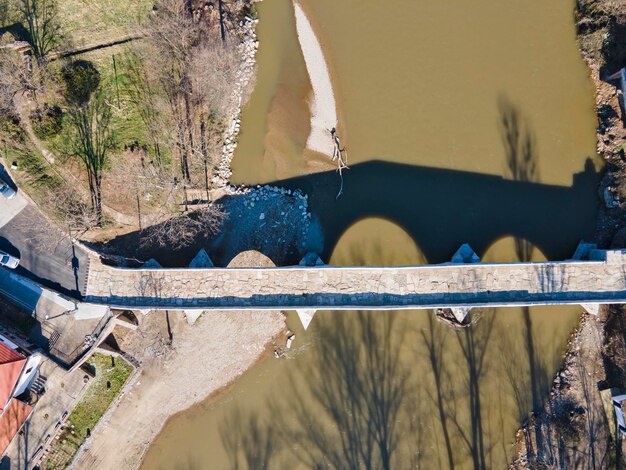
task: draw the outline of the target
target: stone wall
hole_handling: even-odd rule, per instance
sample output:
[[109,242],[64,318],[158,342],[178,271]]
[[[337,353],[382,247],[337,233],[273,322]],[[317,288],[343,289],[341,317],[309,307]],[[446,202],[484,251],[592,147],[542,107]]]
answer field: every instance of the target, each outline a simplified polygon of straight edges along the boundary
[[626,298],[626,258],[622,251],[607,252],[604,260],[531,263],[483,263],[428,265],[408,267],[329,267],[166,269],[127,269],[105,266],[94,260],[91,265],[86,296],[87,301],[131,308],[166,309],[192,309],[251,308],[255,309],[342,308],[431,308],[438,307],[600,303],[624,302]]

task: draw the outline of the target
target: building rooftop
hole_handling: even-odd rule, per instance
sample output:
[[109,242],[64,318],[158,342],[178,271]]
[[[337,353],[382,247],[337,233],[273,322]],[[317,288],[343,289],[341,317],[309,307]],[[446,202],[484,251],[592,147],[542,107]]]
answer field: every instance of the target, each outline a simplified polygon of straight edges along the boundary
[[33,407],[16,399],[11,399],[8,405],[0,417],[0,454],[3,454],[7,447],[28,417],[32,411]]
[[4,344],[0,342],[0,410],[4,410],[11,397],[26,362],[26,358]]

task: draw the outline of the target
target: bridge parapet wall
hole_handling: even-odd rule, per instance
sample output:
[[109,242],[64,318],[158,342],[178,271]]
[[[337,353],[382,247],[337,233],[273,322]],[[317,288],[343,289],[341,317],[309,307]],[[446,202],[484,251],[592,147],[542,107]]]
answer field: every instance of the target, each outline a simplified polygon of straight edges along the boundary
[[91,264],[86,295],[86,301],[137,309],[293,309],[432,308],[556,304],[617,303],[626,301],[626,254],[620,250],[604,252],[604,260],[568,261],[533,263],[485,263],[428,265],[401,267],[334,267],[330,266],[270,268],[139,269],[115,268],[96,263]]

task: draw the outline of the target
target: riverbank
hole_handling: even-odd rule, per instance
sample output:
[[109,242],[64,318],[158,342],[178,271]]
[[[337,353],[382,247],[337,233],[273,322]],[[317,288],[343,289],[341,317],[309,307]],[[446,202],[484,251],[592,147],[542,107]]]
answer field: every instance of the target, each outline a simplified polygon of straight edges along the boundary
[[[114,333],[115,341],[121,350],[141,364],[140,372],[124,389],[118,399],[100,421],[73,461],[71,468],[138,468],[146,451],[170,417],[200,402],[219,398],[238,377],[257,363],[272,354],[276,347],[284,345],[285,318],[281,312],[217,312],[213,311],[200,317],[193,325],[189,325],[182,312],[152,313],[141,316],[138,329],[134,331],[116,329]],[[223,189],[243,207],[252,210],[256,202],[258,214],[254,221],[263,224],[268,210],[261,189],[236,189],[228,186],[231,173],[230,164],[233,157],[240,128],[239,114],[254,80],[258,44],[255,27],[259,20],[248,17],[238,23],[241,42],[238,47],[241,62],[232,94],[232,101],[237,103],[230,125],[225,131],[221,159],[213,176],[214,187]],[[298,215],[307,204],[294,194],[294,208],[300,203]],[[268,212],[268,222],[273,217]]]
[[218,399],[221,391],[257,362],[274,351],[274,344],[285,329],[284,316],[279,312],[242,312],[230,311],[205,314],[192,325],[188,325],[182,313],[151,313],[142,317],[137,331],[117,332],[116,340],[122,349],[141,363],[141,372],[134,381],[125,387],[117,404],[101,420],[75,458],[71,468],[116,468],[133,469],[139,467],[144,454],[170,417],[214,395]]
[[[603,308],[597,317],[583,314],[578,328],[570,340],[562,368],[557,374],[541,409],[535,411],[517,433],[517,456],[509,469],[530,469],[539,463],[565,468],[578,467],[609,468],[620,458],[621,446],[616,447],[608,423],[614,419],[604,396],[599,391],[611,388],[624,389],[626,385],[622,372],[626,351],[621,324],[615,322],[622,317],[622,306],[613,305]],[[577,3],[576,18],[579,47],[582,55],[588,66],[595,91],[596,110],[598,119],[597,138],[597,151],[605,163],[605,173],[597,191],[601,202],[597,226],[597,240],[599,247],[624,248],[626,241],[626,161],[624,153],[626,134],[624,114],[620,101],[618,84],[608,78],[626,64],[626,49],[621,46],[626,38],[626,19],[623,14],[623,5],[615,0],[584,0]]]
[[603,312],[600,317],[582,315],[579,326],[570,338],[563,365],[554,378],[550,392],[544,401],[542,408],[534,411],[530,417],[517,432],[516,437],[517,452],[516,457],[509,467],[510,470],[531,469],[543,464],[548,468],[607,468],[612,459],[612,445],[602,396],[598,390],[598,383],[605,378],[602,350],[605,339],[604,334],[604,321],[607,313]]
[[230,124],[224,131],[221,158],[216,166],[212,179],[214,188],[223,188],[229,186],[232,173],[231,164],[237,145],[237,140],[240,130],[240,116],[243,106],[253,87],[256,68],[256,55],[259,44],[256,32],[256,26],[260,20],[247,17],[239,22],[239,30],[240,42],[237,47],[240,58],[239,69],[235,75],[237,80],[231,94],[231,100],[235,105],[231,115]]

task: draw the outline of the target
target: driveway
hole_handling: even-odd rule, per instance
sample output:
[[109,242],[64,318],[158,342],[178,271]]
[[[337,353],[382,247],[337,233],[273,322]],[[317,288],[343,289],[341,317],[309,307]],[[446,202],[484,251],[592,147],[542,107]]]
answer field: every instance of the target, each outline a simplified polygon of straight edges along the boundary
[[[74,245],[68,236],[49,222],[39,210],[23,196],[19,193],[10,201],[0,195],[0,250],[20,258],[20,266],[14,271],[60,293],[81,299],[85,288],[88,264],[88,255],[80,246]],[[0,175],[6,182],[12,182],[0,164]]]

